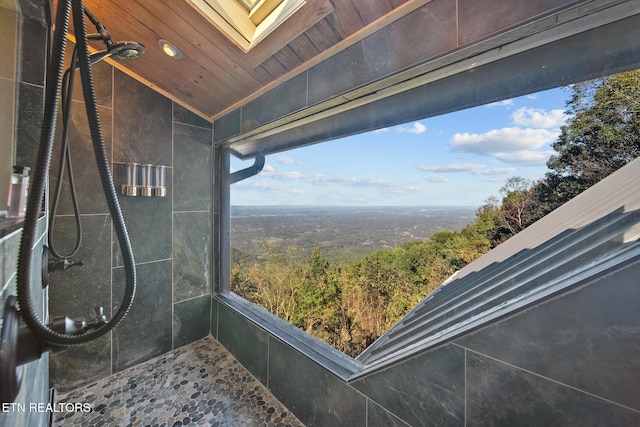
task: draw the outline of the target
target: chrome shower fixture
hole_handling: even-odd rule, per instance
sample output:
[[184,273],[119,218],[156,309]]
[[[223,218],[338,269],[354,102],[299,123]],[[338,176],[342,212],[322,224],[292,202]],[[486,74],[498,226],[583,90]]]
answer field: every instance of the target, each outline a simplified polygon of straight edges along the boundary
[[160,165],[155,165],[154,168],[154,185],[153,187],[154,195],[158,197],[166,197],[166,166]]
[[152,179],[153,175],[152,173],[153,165],[149,164],[142,164],[141,167],[141,183],[139,191],[139,194],[143,196],[148,197],[152,196],[152,185],[153,187]]
[[122,194],[128,196],[137,196],[139,184],[138,183],[138,171],[139,167],[138,163],[126,163],[126,184],[122,184]]
[[85,6],[84,12],[99,33],[87,35],[87,40],[102,40],[105,44],[106,50],[96,52],[90,55],[90,63],[94,64],[108,57],[119,61],[124,60],[136,59],[142,57],[146,52],[145,46],[139,43],[132,41],[127,41],[115,43],[112,41],[110,32],[100,23],[96,17],[92,15]]
[[146,48],[141,44],[131,41],[125,41],[109,45],[108,49],[90,54],[91,65],[101,61],[106,58],[110,58],[121,61],[135,59],[142,57],[146,52]]
[[140,164],[134,163],[126,163],[126,183],[122,184],[121,193],[126,196],[143,196],[148,197],[153,196],[162,197],[166,197],[166,171],[167,167],[163,165]]

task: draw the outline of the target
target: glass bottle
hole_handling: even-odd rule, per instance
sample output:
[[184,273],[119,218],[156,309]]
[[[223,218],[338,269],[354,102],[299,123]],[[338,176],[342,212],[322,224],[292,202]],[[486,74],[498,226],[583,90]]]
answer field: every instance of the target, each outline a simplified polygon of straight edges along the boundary
[[7,218],[21,218],[25,216],[26,206],[26,201],[28,189],[30,168],[29,167],[16,165],[14,166],[10,184],[8,200],[8,207]]

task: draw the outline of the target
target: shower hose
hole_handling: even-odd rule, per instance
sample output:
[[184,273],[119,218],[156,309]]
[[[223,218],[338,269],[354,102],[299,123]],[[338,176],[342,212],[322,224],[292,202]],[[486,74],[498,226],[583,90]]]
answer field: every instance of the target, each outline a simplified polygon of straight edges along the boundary
[[[75,69],[77,61],[77,48],[74,48],[71,58],[71,65],[64,74],[62,84],[61,102],[62,108],[62,130],[60,162],[57,177],[57,184],[51,202],[51,206],[49,214],[48,243],[49,252],[58,260],[66,260],[75,256],[78,252],[81,246],[82,240],[82,228],[79,209],[71,156],[71,152],[69,144],[69,121],[70,117],[74,84]],[[56,246],[54,237],[55,225],[62,187],[65,167],[66,167],[69,181],[70,196],[74,212],[74,216],[76,233],[76,240],[73,249],[67,254],[62,254]]]
[[[20,247],[18,267],[18,301],[22,317],[32,332],[44,343],[53,348],[82,344],[94,340],[108,332],[120,322],[131,308],[136,290],[136,278],[135,263],[130,242],[117,196],[103,139],[95,95],[89,55],[86,27],[82,0],[60,0],[57,7],[55,31],[51,58],[47,74],[44,115],[37,160],[29,194]],[[126,285],[122,302],[117,312],[108,322],[104,322],[90,329],[71,335],[59,332],[44,324],[40,318],[33,304],[31,292],[33,249],[36,242],[36,227],[43,200],[50,165],[55,133],[56,118],[58,111],[58,94],[61,89],[63,64],[66,42],[66,35],[69,25],[70,11],[72,11],[76,36],[80,72],[91,137],[101,182],[123,258],[125,269]]]

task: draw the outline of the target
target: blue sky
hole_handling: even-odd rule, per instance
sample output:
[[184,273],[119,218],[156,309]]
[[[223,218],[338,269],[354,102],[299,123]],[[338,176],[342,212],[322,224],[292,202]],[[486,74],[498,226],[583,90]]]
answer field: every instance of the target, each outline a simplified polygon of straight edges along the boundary
[[[233,185],[231,189],[231,205],[238,205],[432,206],[480,206],[489,196],[496,196],[508,177],[517,176],[535,180],[542,177],[547,170],[545,162],[553,152],[551,145],[557,138],[565,119],[565,103],[571,93],[566,89],[559,88],[389,128],[305,147],[268,156],[263,171],[258,175]],[[232,158],[231,171],[242,169],[252,164]]]

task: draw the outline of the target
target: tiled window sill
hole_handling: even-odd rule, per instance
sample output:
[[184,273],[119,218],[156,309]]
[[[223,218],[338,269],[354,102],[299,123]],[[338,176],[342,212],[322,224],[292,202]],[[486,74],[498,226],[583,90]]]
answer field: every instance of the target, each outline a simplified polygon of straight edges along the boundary
[[24,219],[22,218],[12,218],[0,217],[0,238],[4,237],[12,233],[17,230],[21,229]]

